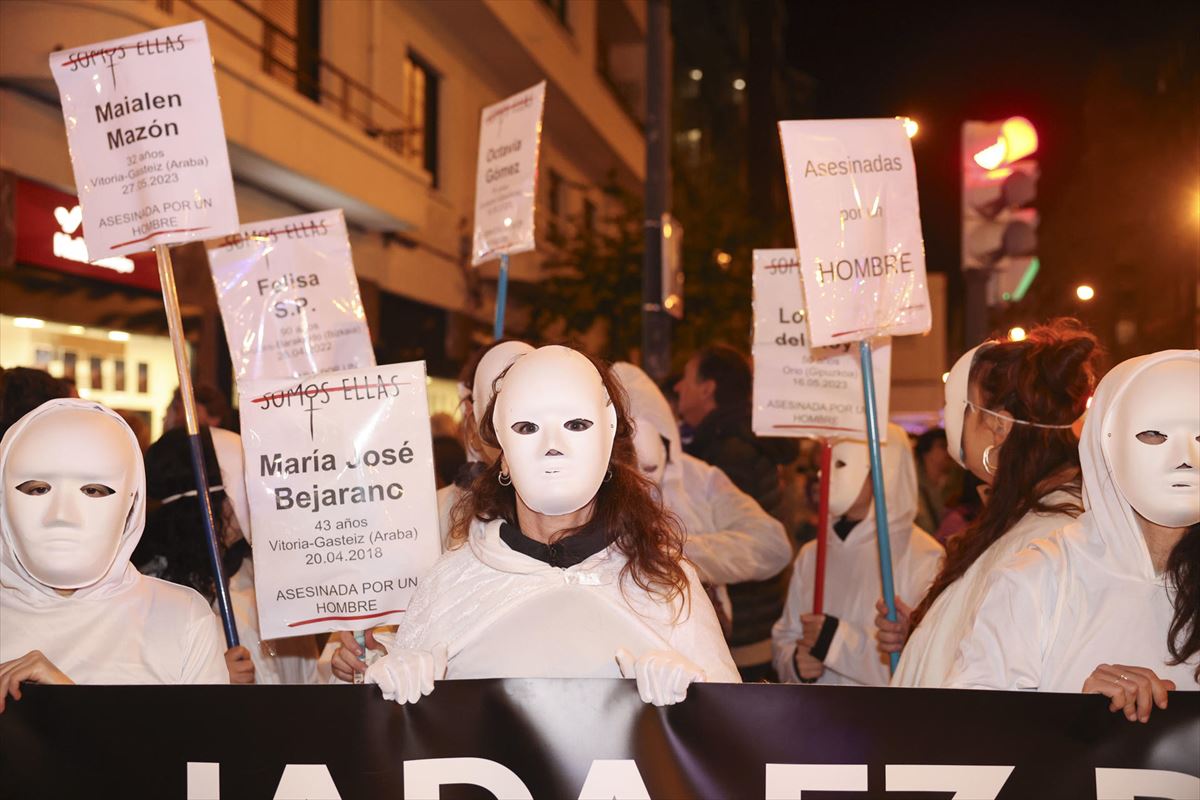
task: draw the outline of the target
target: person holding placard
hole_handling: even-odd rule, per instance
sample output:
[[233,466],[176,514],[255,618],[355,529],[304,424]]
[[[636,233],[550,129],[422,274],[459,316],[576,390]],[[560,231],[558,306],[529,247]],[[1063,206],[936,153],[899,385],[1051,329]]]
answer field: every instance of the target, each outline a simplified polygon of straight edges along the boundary
[[691,565],[682,559],[683,535],[653,496],[651,483],[637,470],[631,423],[620,387],[609,371],[576,350],[552,345],[522,356],[501,376],[483,424],[484,441],[501,452],[455,509],[452,547],[421,581],[395,637],[377,637],[388,653],[366,669],[348,635],[333,660],[334,674],[347,681],[358,671],[396,702],[415,702],[442,678],[538,677],[635,677],[642,700],[662,706],[683,700],[692,681],[739,682],[714,612]]
[[666,399],[649,375],[631,363],[619,362],[612,369],[628,395],[635,426],[634,444],[640,470],[656,484],[665,507],[681,521],[687,536],[683,553],[696,567],[704,584],[714,588],[716,605],[726,619],[733,615],[725,585],[767,579],[787,568],[794,554],[782,524],[764,511],[750,496],[739,490],[721,470],[683,452],[677,423]]
[[949,541],[944,565],[915,612],[903,607],[897,623],[878,617],[880,647],[888,652],[904,648],[892,685],[934,688],[945,685],[958,642],[970,632],[971,619],[981,600],[984,581],[997,565],[1036,539],[1066,525],[1081,513],[1078,439],[1071,425],[1083,414],[1094,383],[1100,355],[1096,338],[1073,320],[1060,320],[1031,329],[1024,341],[988,342],[968,352],[953,366],[946,384],[946,426],[949,454],[990,488],[991,499],[968,530]]
[[204,600],[193,590],[139,574],[129,559],[143,532],[147,479],[135,434],[116,413],[97,403],[75,399],[59,399],[46,402],[17,421],[0,442],[0,479],[3,483],[0,515],[0,711],[8,694],[19,700],[21,680],[42,683],[137,684],[228,683],[219,623]]
[[[874,624],[875,604],[882,594],[868,450],[865,442],[840,441],[833,445],[823,614],[812,614],[814,592],[816,541],[802,547],[794,567],[785,610],[773,629],[773,658],[776,671],[785,682],[880,686],[888,684],[890,667],[876,647]],[[929,534],[914,524],[918,503],[916,468],[906,432],[892,423],[882,450],[885,492],[897,595],[912,602],[923,594],[940,566],[944,550]]]
[[[200,429],[218,538],[241,644],[225,653],[232,683],[299,684],[316,683],[318,649],[312,635],[262,642],[254,583],[251,531],[240,436],[224,429],[204,427]],[[166,432],[146,453],[149,496],[161,503],[147,518],[146,532],[133,558],[143,572],[195,589],[212,604],[216,593],[194,487],[190,451],[185,429],[177,428]]]
[[1200,690],[1200,454],[1200,351],[1170,350],[1135,358],[1118,365],[1099,383],[1082,432],[1080,446],[1085,514],[1068,526],[1034,542],[1002,564],[990,577],[969,635],[960,643],[948,685],[961,688],[1024,689],[1052,692],[1095,692],[1110,698],[1110,711],[1123,711],[1128,720],[1146,722],[1153,708],[1167,708],[1169,690]]

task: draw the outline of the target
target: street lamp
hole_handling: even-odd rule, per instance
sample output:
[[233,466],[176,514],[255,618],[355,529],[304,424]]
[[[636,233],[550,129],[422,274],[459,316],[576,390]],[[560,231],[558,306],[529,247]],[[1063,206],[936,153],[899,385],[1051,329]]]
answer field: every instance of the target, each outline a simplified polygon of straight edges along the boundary
[[915,120],[910,117],[902,117],[901,120],[905,131],[908,138],[912,139],[916,136],[919,130],[919,125],[916,120]]
[[1078,299],[1085,302],[1092,300],[1095,296],[1095,291],[1093,287],[1087,284],[1082,284],[1076,287],[1075,292]]

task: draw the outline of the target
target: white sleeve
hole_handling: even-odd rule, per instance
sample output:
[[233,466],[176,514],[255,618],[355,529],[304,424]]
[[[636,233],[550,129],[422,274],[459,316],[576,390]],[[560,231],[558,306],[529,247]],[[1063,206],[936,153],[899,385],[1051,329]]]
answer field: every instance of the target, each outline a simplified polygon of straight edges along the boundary
[[1030,548],[1016,554],[1001,565],[987,582],[981,603],[968,629],[969,633],[959,644],[953,665],[946,680],[946,688],[1000,689],[1005,690],[1036,689],[1040,686],[1044,645],[1049,633],[1050,621],[1057,612],[1058,579],[1051,561],[1042,550]]
[[823,662],[826,668],[864,685],[876,685],[879,681],[877,666],[883,657],[877,648],[873,625],[871,630],[864,629],[858,622],[839,617],[836,629]]
[[741,678],[734,663],[713,607],[693,567],[685,563],[683,567],[689,578],[690,607],[681,612],[679,620],[672,627],[669,644],[676,651],[702,668],[706,675],[706,682],[723,683],[741,683]]
[[218,616],[197,595],[193,602],[185,639],[187,647],[184,657],[183,671],[180,680],[180,684],[226,684],[230,682],[225,657],[224,636]]
[[696,566],[704,582],[717,585],[764,580],[775,576],[787,567],[792,557],[791,545],[782,524],[765,512],[753,498],[743,492],[719,469],[708,467],[705,481],[699,486],[685,488],[691,501],[698,507],[706,507],[707,517],[714,527],[706,531],[689,531],[683,552]]
[[781,681],[788,683],[799,683],[800,678],[795,669],[795,653],[799,642],[803,637],[802,615],[812,610],[815,545],[810,543],[803,546],[796,560],[782,616],[772,628],[772,654],[774,667]]

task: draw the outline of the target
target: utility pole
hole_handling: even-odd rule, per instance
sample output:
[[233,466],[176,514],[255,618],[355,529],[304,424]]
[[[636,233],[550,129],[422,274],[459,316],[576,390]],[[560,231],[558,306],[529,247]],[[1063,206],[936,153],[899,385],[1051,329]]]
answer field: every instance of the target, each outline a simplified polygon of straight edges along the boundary
[[661,382],[667,377],[670,366],[671,321],[663,305],[663,268],[662,225],[663,217],[670,209],[670,127],[671,115],[670,10],[667,0],[649,0],[647,7],[645,139],[646,155],[644,202],[644,242],[642,298],[642,367],[656,381]]

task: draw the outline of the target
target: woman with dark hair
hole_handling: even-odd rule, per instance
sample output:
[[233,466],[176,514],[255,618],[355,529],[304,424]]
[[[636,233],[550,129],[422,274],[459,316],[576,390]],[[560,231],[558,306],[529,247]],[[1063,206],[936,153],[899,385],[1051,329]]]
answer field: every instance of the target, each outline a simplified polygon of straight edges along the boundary
[[485,441],[501,454],[474,482],[453,513],[451,548],[422,580],[395,638],[377,637],[389,653],[364,670],[357,647],[347,635],[333,660],[334,674],[347,681],[362,671],[390,699],[409,703],[432,691],[435,679],[504,677],[635,677],[642,700],[662,705],[681,701],[692,681],[739,681],[720,627],[693,568],[682,558],[683,534],[652,494],[652,486],[637,466],[625,398],[610,371],[577,351],[552,345],[523,356],[501,376],[481,429]]
[[1200,690],[1200,447],[1200,351],[1173,350],[1132,359],[1117,366],[1100,383],[1082,433],[1080,446],[1085,512],[1076,523],[1035,542],[1002,565],[990,579],[971,632],[961,644],[949,683],[955,687],[1094,692],[1110,697],[1110,710],[1122,710],[1128,719],[1146,722],[1153,707],[1166,708],[1170,689]]
[[952,667],[957,644],[968,634],[989,573],[1000,563],[1034,540],[1064,526],[1082,513],[1078,441],[1072,426],[1083,413],[1092,390],[1099,353],[1097,340],[1076,321],[1062,319],[1032,329],[1024,341],[987,342],[964,355],[953,367],[947,382],[945,418],[949,455],[990,487],[990,499],[969,529],[946,542],[946,557],[941,570],[915,611],[899,603],[900,621],[892,623],[885,619],[881,600],[876,623],[881,651],[904,650],[892,686],[943,687]]

